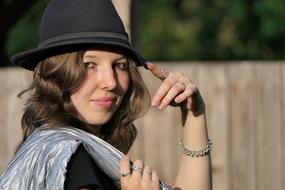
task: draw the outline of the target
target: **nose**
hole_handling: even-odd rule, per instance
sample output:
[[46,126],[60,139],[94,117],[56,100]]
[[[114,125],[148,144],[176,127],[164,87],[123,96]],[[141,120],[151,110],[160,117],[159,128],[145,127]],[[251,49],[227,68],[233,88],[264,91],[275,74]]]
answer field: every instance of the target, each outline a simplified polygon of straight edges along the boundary
[[117,84],[116,75],[116,74],[112,68],[107,68],[103,70],[100,74],[100,87],[103,89],[110,90],[108,91],[115,89]]

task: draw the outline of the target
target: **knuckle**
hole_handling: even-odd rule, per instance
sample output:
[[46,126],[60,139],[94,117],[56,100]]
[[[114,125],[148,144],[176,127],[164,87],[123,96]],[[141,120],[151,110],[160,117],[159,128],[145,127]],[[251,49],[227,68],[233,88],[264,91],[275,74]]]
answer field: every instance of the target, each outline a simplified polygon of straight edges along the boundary
[[143,161],[141,160],[137,160],[136,159],[135,164],[141,166],[143,165]]
[[160,102],[165,105],[169,104],[170,101],[168,99],[164,99]]
[[182,85],[180,83],[176,83],[173,87],[173,90],[174,88],[175,92],[178,92],[179,90],[179,92],[184,89]]
[[184,77],[184,73],[183,73],[179,71],[177,73],[176,71],[173,75],[175,78],[179,78]]
[[135,188],[137,188],[141,186],[141,184],[139,180],[133,179],[132,182],[132,186]]
[[149,165],[145,165],[145,169],[150,170],[152,170],[152,167]]
[[168,78],[170,79],[166,79],[164,82],[164,86],[168,87],[174,84],[172,81],[172,79]]
[[177,76],[185,77],[183,76],[185,76],[184,73],[179,71],[178,73],[177,71]]
[[189,83],[190,81],[188,77],[184,76],[182,76],[180,80],[186,82],[184,83]]
[[165,84],[169,86],[170,86],[176,83],[177,79],[175,78],[177,77],[171,76],[169,77],[165,80]]

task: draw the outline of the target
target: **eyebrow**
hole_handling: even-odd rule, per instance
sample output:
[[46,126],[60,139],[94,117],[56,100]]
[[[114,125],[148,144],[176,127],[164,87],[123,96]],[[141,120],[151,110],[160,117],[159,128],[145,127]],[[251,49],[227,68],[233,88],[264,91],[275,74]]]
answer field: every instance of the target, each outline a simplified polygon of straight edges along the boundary
[[[94,58],[92,59],[96,58],[95,59],[99,58],[95,55],[87,55],[89,54],[85,55],[84,54],[83,59],[91,59]],[[126,59],[127,61],[127,57],[122,55],[122,56],[114,60],[114,62],[120,61]]]
[[119,58],[114,61],[119,61],[127,59],[126,60],[128,59],[124,56],[123,56]]

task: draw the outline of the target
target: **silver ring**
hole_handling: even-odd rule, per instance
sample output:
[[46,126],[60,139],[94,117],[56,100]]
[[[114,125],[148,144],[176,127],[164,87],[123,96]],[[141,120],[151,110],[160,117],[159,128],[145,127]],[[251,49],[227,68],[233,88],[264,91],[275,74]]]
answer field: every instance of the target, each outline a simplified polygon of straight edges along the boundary
[[196,85],[194,83],[191,87],[191,89],[193,92],[193,93],[197,91],[198,89]]
[[152,172],[150,171],[144,171],[143,174],[147,174],[151,176],[152,174]]
[[168,77],[169,73],[168,69],[164,68],[163,71],[164,79]]
[[134,170],[132,171],[137,171],[142,174],[143,173],[143,169],[135,165],[133,165],[132,169]]
[[122,178],[123,177],[127,177],[126,176],[130,175],[130,172],[124,172],[126,173],[121,173]]

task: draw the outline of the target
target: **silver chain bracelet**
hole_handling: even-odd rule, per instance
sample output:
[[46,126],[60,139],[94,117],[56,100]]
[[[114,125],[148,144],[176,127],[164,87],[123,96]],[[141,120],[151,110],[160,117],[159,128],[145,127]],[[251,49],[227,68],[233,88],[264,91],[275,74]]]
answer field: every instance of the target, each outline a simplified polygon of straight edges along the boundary
[[180,140],[179,145],[180,148],[182,152],[183,153],[188,156],[193,157],[202,157],[206,155],[210,152],[212,145],[212,143],[209,139],[208,142],[207,146],[204,149],[197,151],[190,150],[186,148],[182,142],[182,140]]

